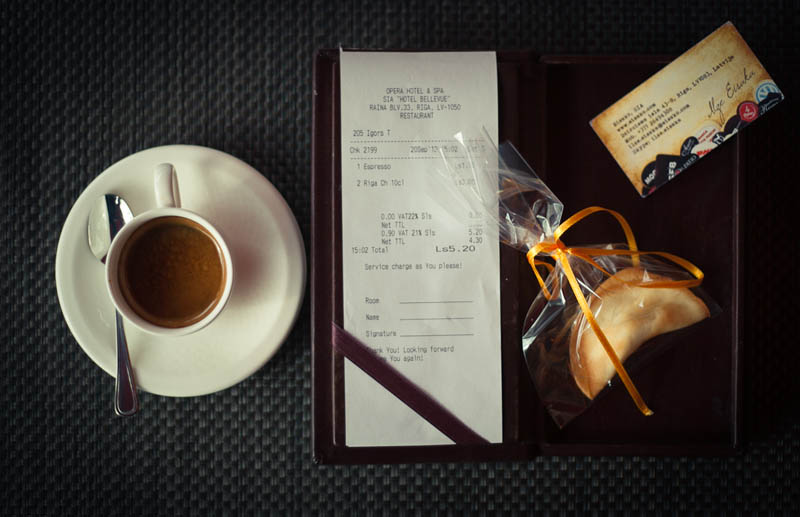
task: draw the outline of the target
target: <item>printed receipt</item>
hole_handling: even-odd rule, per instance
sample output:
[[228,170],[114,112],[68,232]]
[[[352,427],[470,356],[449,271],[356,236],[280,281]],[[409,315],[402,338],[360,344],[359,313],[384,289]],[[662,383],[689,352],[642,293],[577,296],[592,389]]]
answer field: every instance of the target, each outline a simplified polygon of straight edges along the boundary
[[[502,442],[502,415],[499,274],[499,248],[496,230],[484,225],[481,214],[468,212],[435,177],[445,155],[459,153],[454,134],[483,127],[497,141],[497,70],[495,52],[399,53],[373,52],[341,52],[342,249],[343,265],[344,328],[371,348],[413,382],[420,386],[473,430],[491,442]],[[389,446],[450,444],[450,440],[353,364],[345,360],[345,433],[347,446]]]

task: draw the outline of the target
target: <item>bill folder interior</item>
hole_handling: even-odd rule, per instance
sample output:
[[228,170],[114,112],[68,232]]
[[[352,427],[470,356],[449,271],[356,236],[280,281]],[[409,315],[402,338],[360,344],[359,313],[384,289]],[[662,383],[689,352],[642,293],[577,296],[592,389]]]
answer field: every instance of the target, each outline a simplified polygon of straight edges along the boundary
[[[394,447],[346,447],[345,442],[343,357],[332,348],[332,323],[343,325],[342,287],[339,50],[319,50],[314,57],[312,152],[312,233],[311,260],[312,346],[312,448],[315,463],[373,463],[526,460],[542,455],[721,455],[736,453],[741,444],[741,248],[743,184],[742,135],[738,135],[650,197],[642,200],[588,124],[591,119],[669,62],[670,56],[540,56],[527,51],[497,52],[497,68],[500,141],[510,141],[565,205],[565,217],[594,204],[621,212],[630,223],[642,250],[666,250],[689,260],[705,271],[704,289],[721,307],[721,314],[697,324],[635,374],[635,383],[656,414],[642,417],[621,385],[605,391],[586,411],[560,430],[537,396],[522,354],[521,338],[525,316],[539,288],[523,253],[500,244],[502,343],[503,442],[496,444]],[[573,228],[564,239],[572,245],[623,240],[613,220],[598,218]]]

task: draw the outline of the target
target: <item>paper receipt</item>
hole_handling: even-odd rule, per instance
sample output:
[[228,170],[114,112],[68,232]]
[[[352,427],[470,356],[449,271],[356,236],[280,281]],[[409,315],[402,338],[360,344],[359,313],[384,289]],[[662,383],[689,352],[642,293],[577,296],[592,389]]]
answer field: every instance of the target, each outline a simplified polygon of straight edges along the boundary
[[[494,52],[399,53],[342,51],[341,60],[342,259],[344,327],[480,435],[492,442],[502,442],[502,403],[500,334],[499,251],[496,229],[486,227],[482,218],[463,209],[431,176],[442,163],[442,153],[456,152],[454,135],[462,130],[484,127],[497,142],[498,113],[496,56]],[[345,430],[346,446],[390,446],[450,444],[450,440],[349,361],[345,360],[344,377]]]

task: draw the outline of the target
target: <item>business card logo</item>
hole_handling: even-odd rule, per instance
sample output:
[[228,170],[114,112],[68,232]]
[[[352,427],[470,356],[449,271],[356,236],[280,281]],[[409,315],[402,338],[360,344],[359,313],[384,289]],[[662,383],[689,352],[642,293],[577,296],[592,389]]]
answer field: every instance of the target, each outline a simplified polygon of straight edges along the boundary
[[697,139],[697,143],[691,150],[691,154],[695,154],[702,158],[707,153],[716,148],[717,144],[714,139],[715,135],[719,135],[719,129],[714,123],[701,126],[698,130],[695,131],[695,138]]
[[753,102],[749,101],[745,101],[740,104],[738,108],[738,114],[741,120],[747,123],[751,122],[757,118],[759,113],[759,109],[757,105]]
[[781,93],[779,89],[775,83],[771,81],[764,81],[758,85],[755,91],[755,96],[756,102],[761,103],[768,97],[770,93],[775,93],[779,94]]

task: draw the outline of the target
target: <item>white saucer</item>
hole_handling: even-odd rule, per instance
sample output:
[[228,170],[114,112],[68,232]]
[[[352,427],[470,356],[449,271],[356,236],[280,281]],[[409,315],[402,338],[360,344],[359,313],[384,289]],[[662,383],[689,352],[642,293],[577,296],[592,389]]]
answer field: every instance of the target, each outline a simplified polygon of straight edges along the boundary
[[144,150],[114,164],[96,178],[77,199],[64,224],[58,245],[55,265],[58,296],[64,317],[76,340],[91,359],[113,377],[116,372],[114,309],[104,284],[104,266],[94,257],[87,244],[87,219],[93,202],[101,195],[112,193],[124,197],[135,216],[155,206],[152,177],[154,167],[161,162],[171,162],[176,168],[183,207],[201,214],[220,231],[232,253],[234,265],[233,291],[225,309],[208,327],[191,335],[169,339],[145,333],[127,322],[125,326],[130,354],[138,386],[151,393],[170,396],[193,396],[207,394],[230,387],[258,370],[278,349],[288,334],[300,309],[306,281],[305,249],[298,225],[288,205],[275,187],[249,165],[227,154],[204,147],[177,145]]

